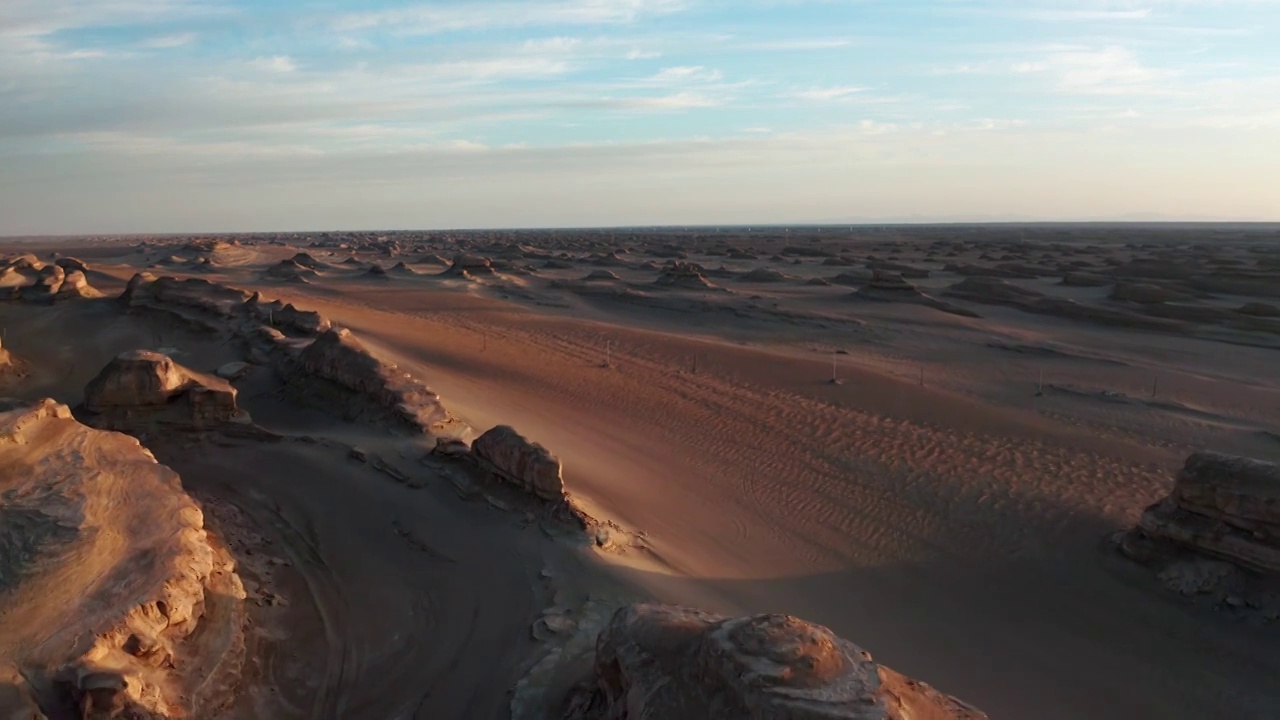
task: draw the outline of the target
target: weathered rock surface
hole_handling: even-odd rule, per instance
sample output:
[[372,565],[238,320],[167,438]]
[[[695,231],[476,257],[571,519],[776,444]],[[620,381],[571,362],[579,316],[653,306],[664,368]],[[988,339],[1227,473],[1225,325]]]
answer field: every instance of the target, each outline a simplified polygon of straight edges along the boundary
[[285,379],[290,392],[304,402],[351,420],[362,420],[414,432],[465,433],[465,426],[445,410],[437,394],[390,363],[378,359],[346,329],[335,329],[325,316],[276,301],[267,303],[259,295],[200,279],[157,278],[145,273],[133,277],[119,300],[136,311],[166,313],[243,344],[248,360],[268,366]]
[[[1139,527],[1150,536],[1167,538],[1264,572],[1280,573],[1280,467],[1274,464],[1233,456],[1203,452],[1190,455],[1179,475],[1172,495],[1145,512]],[[1179,514],[1178,511],[1208,519],[1207,523]],[[1213,536],[1200,537],[1207,528]],[[1232,536],[1238,533],[1244,536],[1233,540]]]
[[[1162,576],[1175,578],[1180,589],[1190,587],[1197,593],[1212,593],[1218,590],[1217,583],[1230,579],[1230,573],[1191,582],[1186,579],[1186,557],[1217,561],[1215,567],[1236,568],[1265,582],[1280,582],[1280,466],[1251,459],[1200,451],[1190,456],[1178,476],[1172,493],[1144,511],[1136,528],[1120,541],[1120,550],[1137,561],[1158,565]],[[1199,562],[1188,566],[1202,570],[1205,563]]]
[[558,500],[564,498],[564,486],[562,478],[560,461],[541,445],[528,440],[511,427],[503,425],[494,427],[477,438],[472,444],[472,452],[477,459],[504,479],[546,500]]
[[49,264],[42,263],[33,255],[28,254],[0,263],[0,298],[15,299],[38,303],[47,303],[79,297],[88,298],[101,297],[101,293],[90,286],[84,273],[87,268],[83,263],[73,258],[59,258],[55,263]]
[[115,429],[125,429],[153,423],[206,427],[245,418],[236,405],[236,390],[224,380],[192,371],[179,365],[166,355],[146,350],[137,350],[124,353],[113,359],[85,388],[84,408],[95,415],[94,424]]
[[823,627],[781,614],[731,618],[680,607],[642,604],[621,608],[597,639],[594,682],[570,699],[566,716],[572,720],[702,720],[709,718],[753,720],[979,720],[986,717],[980,710],[872,662],[871,655]]
[[228,554],[212,546],[204,530],[202,512],[183,491],[178,478],[128,435],[94,430],[73,420],[68,407],[47,399],[39,404],[0,408],[0,684],[9,674],[25,680],[12,691],[0,690],[0,718],[33,718],[32,706],[38,703],[51,717],[142,718],[198,717],[202,703],[233,684],[243,652],[241,602],[245,595]]
[[396,365],[377,358],[346,328],[337,328],[324,333],[300,351],[290,362],[295,371],[284,373],[293,391],[299,398],[338,413],[347,419],[381,421],[417,430],[444,428],[457,422],[444,408],[437,394],[399,370]]

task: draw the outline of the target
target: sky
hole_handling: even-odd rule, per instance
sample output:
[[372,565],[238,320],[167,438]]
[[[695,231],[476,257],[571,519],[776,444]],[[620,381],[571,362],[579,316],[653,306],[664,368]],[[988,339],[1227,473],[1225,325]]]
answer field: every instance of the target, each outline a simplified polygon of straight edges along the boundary
[[1280,220],[1280,0],[434,0],[0,0],[0,235],[288,230],[1030,220]]

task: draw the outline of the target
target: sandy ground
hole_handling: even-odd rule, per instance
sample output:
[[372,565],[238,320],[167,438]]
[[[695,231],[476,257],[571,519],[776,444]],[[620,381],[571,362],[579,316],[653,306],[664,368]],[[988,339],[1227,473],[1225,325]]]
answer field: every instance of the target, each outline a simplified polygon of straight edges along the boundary
[[[1280,393],[1272,336],[1213,323],[1134,330],[987,304],[965,304],[983,317],[963,317],[912,304],[848,300],[850,289],[804,283],[846,270],[816,260],[771,262],[793,278],[781,284],[707,276],[721,291],[656,290],[654,268],[629,255],[618,265],[564,241],[567,269],[472,278],[449,276],[441,266],[413,265],[417,273],[371,279],[363,268],[396,261],[370,252],[355,253],[362,264],[339,264],[352,251],[314,249],[288,244],[238,247],[204,274],[323,312],[439,391],[449,408],[478,428],[506,422],[555,451],[565,461],[567,485],[593,512],[647,533],[656,562],[617,564],[612,572],[653,596],[729,612],[788,612],[827,625],[893,667],[1004,718],[1271,718],[1280,711],[1280,628],[1253,625],[1170,594],[1144,570],[1115,556],[1106,541],[1168,490],[1185,454],[1202,447],[1280,459]],[[351,547],[324,547],[324,565],[345,578],[376,556],[369,578],[388,578],[416,552],[371,540],[395,519],[422,517],[429,544],[462,563],[487,560],[526,544],[516,528],[458,555],[477,535],[465,512],[392,484],[367,497],[320,480],[314,493],[280,479],[284,469],[310,463],[321,480],[331,464],[303,447],[231,451],[212,462],[177,468],[192,486],[231,500],[250,491],[267,494],[251,519],[270,527],[273,513],[308,518],[322,538],[356,530]],[[453,620],[478,598],[512,598],[494,631],[536,613],[530,558],[507,556],[506,579],[441,600],[444,644],[474,652],[501,634],[476,637]],[[91,282],[106,290],[171,251],[103,246]],[[398,578],[389,600],[367,596],[355,614],[389,608],[413,624],[412,598],[433,587],[429,568],[421,577]],[[305,249],[327,264],[308,284],[265,277],[265,267]],[[1060,288],[1045,278],[1010,281],[1135,316],[1146,311],[1109,302],[1106,288]],[[1096,249],[1082,244],[1063,254],[1103,268],[1147,253],[1118,241]],[[497,705],[469,706],[464,683],[447,683],[443,717],[483,717]],[[571,282],[602,266],[633,292],[585,293]],[[897,259],[936,270],[918,286],[940,299],[952,282],[921,249]],[[391,667],[358,642],[344,642],[362,680]],[[317,718],[339,709],[395,714],[360,691],[337,704],[312,707]],[[319,620],[329,639],[305,638],[317,654],[351,632]],[[1220,293],[1195,305],[1237,305],[1258,297]],[[1272,237],[1245,237],[1231,253],[1243,258]],[[411,661],[416,676],[393,681],[425,684],[437,671]],[[741,263],[740,270],[771,264],[765,249]],[[371,622],[360,629],[381,638],[390,628]],[[182,266],[166,265],[152,272],[193,275]],[[239,466],[256,470],[227,486]],[[312,590],[321,616],[325,592]],[[857,246],[860,257],[885,251]],[[288,416],[302,426],[321,419]]]

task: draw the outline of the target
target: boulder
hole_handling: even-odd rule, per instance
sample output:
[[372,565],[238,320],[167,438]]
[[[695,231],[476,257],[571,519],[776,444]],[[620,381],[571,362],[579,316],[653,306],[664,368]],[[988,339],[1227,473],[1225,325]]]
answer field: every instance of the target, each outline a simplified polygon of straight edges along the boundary
[[640,603],[620,609],[597,638],[593,683],[570,699],[567,717],[573,720],[611,720],[649,718],[668,720],[702,720],[709,718],[777,720],[982,720],[987,716],[971,706],[875,663],[867,652],[823,627],[784,614],[729,618],[698,610]]
[[497,426],[484,433],[472,443],[472,454],[504,479],[546,500],[558,500],[564,498],[564,486],[561,474],[561,462],[544,447],[525,438],[509,426]]
[[231,381],[241,378],[248,373],[252,366],[248,363],[241,361],[233,361],[220,366],[215,370],[215,375],[220,378]]

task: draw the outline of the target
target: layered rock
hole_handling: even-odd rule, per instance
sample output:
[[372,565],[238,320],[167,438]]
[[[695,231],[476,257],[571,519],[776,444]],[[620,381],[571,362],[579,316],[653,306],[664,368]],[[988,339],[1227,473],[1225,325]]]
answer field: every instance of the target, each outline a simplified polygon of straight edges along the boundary
[[1149,559],[1150,548],[1140,541],[1145,540],[1228,562],[1256,573],[1280,576],[1280,467],[1274,464],[1228,455],[1202,452],[1190,456],[1178,476],[1173,492],[1144,512],[1135,531],[1121,547],[1138,559]]
[[157,423],[202,428],[245,419],[245,415],[236,407],[236,390],[224,380],[192,371],[179,365],[166,355],[144,350],[135,350],[118,355],[89,383],[85,391],[84,408],[95,415],[94,424],[115,429],[128,429]]
[[0,407],[0,684],[6,675],[21,676],[25,683],[0,691],[0,717],[31,718],[36,703],[52,717],[120,717],[143,718],[198,717],[201,705],[233,684],[243,651],[240,604],[245,595],[228,554],[210,544],[199,507],[184,493],[177,476],[128,435],[91,429],[73,420],[68,407],[47,399],[37,404]]
[[642,604],[621,608],[597,638],[594,681],[568,701],[567,717],[573,720],[616,720],[650,718],[669,720],[703,720],[707,718],[748,718],[766,720],[979,720],[986,717],[981,711],[875,663],[869,653],[825,628],[784,614],[730,618],[687,608]]
[[350,420],[361,420],[408,431],[450,434],[465,433],[465,427],[445,410],[437,394],[390,363],[377,358],[346,329],[335,329],[327,317],[278,302],[265,303],[260,295],[199,279],[179,279],[139,274],[133,277],[119,300],[135,311],[158,312],[177,317],[242,344],[250,361],[269,366],[284,378],[291,393],[300,400]]
[[561,500],[564,496],[564,484],[562,478],[560,461],[543,446],[528,440],[511,427],[503,425],[494,427],[480,436],[472,443],[471,452],[480,463],[503,479],[545,500]]

